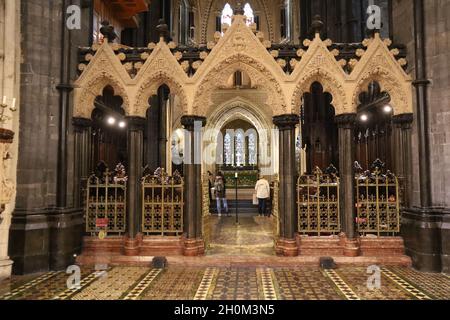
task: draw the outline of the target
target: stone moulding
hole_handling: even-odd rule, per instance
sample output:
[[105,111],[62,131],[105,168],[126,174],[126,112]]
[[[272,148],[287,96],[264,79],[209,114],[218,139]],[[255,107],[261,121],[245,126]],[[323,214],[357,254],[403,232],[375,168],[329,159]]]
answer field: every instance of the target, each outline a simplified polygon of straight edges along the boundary
[[309,92],[313,82],[320,82],[326,91],[332,95],[335,114],[356,113],[359,102],[359,94],[366,90],[370,82],[378,81],[383,90],[390,94],[392,106],[396,115],[413,112],[412,91],[412,78],[402,69],[402,61],[396,61],[395,50],[389,50],[389,41],[381,39],[378,33],[363,42],[366,49],[360,51],[360,61],[353,61],[351,71],[344,71],[343,61],[336,61],[336,52],[330,51],[330,40],[321,40],[319,33],[311,40],[304,40],[305,49],[291,74],[286,74],[261,41],[244,22],[243,16],[236,16],[232,25],[200,65],[193,76],[188,76],[167,43],[162,38],[146,59],[133,79],[114,51],[114,45],[107,42],[96,46],[95,54],[90,60],[75,84],[74,97],[74,117],[91,118],[94,99],[101,94],[105,86],[109,85],[113,87],[116,95],[120,95],[124,100],[123,108],[128,116],[144,116],[149,106],[148,98],[155,93],[160,85],[165,84],[170,88],[171,92],[179,97],[178,113],[202,116],[208,116],[214,108],[211,96],[212,92],[221,89],[228,78],[234,71],[241,70],[251,77],[253,88],[267,92],[265,105],[270,107],[273,116],[291,113],[299,114],[302,94]]
[[13,141],[14,136],[14,132],[6,129],[0,128],[0,206],[3,206],[11,201],[12,197],[14,193],[15,189],[14,183],[8,178],[7,174],[9,171],[9,164],[10,156],[9,149]]

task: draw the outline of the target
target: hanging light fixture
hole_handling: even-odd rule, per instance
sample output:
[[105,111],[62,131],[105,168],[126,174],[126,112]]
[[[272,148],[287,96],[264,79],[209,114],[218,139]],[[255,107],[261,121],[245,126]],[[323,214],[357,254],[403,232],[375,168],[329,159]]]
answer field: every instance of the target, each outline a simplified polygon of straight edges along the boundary
[[116,119],[113,117],[109,117],[107,121],[109,125],[114,125],[116,123]]
[[367,122],[368,120],[368,115],[367,114],[363,114],[360,116],[360,120],[364,122]]

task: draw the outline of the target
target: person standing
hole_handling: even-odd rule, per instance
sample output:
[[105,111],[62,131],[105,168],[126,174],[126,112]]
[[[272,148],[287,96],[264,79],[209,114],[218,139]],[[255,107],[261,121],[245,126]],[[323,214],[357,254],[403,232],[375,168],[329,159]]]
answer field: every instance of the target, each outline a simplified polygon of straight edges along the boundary
[[222,212],[222,202],[225,211],[227,214],[229,213],[227,201],[226,196],[226,191],[225,180],[222,172],[219,172],[217,176],[216,177],[214,185],[216,200],[218,216],[220,217]]
[[209,171],[207,172],[208,174],[208,182],[209,196],[210,204],[213,201],[212,190],[214,182],[213,174]]
[[271,215],[266,213],[267,209],[267,201],[270,197],[270,187],[269,183],[265,178],[261,176],[259,180],[257,182],[255,188],[256,194],[258,201],[258,211],[260,216],[266,216],[271,217],[269,216]]

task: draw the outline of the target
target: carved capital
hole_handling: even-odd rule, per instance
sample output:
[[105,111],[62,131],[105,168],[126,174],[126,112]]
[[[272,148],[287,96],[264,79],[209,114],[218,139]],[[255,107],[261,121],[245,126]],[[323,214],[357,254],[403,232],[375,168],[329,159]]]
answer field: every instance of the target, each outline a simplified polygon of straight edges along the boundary
[[299,124],[300,120],[299,115],[293,114],[287,114],[283,115],[277,116],[273,118],[273,123],[281,130],[288,130],[293,129]]
[[335,118],[335,123],[339,126],[337,127],[347,129],[351,129],[354,127],[356,120],[357,116],[356,113],[349,113],[345,114],[337,115]]
[[128,130],[133,131],[143,131],[145,127],[146,121],[146,119],[141,117],[129,116],[131,117],[126,117],[126,119]]
[[181,123],[185,128],[186,130],[193,131],[195,126],[196,121],[197,122],[201,122],[203,128],[206,124],[206,118],[204,117],[192,115],[186,115],[181,118]]
[[412,122],[413,124],[414,117],[412,113],[405,113],[407,114],[403,114],[395,115],[393,118],[393,122],[400,127],[406,129],[410,129],[412,126]]
[[82,131],[92,126],[92,120],[90,119],[83,118],[79,117],[75,117],[72,119],[72,123],[76,131]]

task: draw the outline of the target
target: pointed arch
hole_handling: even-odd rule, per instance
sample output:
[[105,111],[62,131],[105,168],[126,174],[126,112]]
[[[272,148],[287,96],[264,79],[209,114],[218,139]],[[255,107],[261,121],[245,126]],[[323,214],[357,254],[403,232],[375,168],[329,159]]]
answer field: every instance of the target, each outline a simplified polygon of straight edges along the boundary
[[107,71],[103,70],[82,82],[82,85],[74,89],[74,117],[90,119],[92,112],[95,109],[94,102],[97,97],[102,95],[105,87],[110,86],[114,89],[114,95],[119,96],[123,99],[123,108],[127,114],[130,112],[130,100],[126,89],[121,80]]
[[302,96],[306,93],[311,92],[311,87],[313,83],[317,82],[321,84],[324,92],[328,92],[332,97],[332,101],[331,103],[335,109],[336,115],[345,113],[349,111],[344,84],[329,72],[321,68],[317,68],[302,76],[298,81],[293,94],[291,102],[291,112],[298,115],[300,111],[300,103]]
[[390,71],[380,66],[377,66],[365,72],[358,82],[353,93],[352,101],[355,107],[360,104],[359,97],[362,92],[367,90],[370,83],[374,81],[379,83],[381,91],[387,92],[391,98],[391,103],[395,114],[413,113],[412,106],[412,93],[410,85],[406,89],[403,84],[405,79],[400,79],[397,77]]
[[287,109],[287,105],[285,99],[282,88],[279,82],[269,69],[261,62],[243,53],[239,53],[229,57],[216,64],[201,81],[194,96],[193,114],[206,116],[212,103],[211,98],[212,92],[217,89],[226,87],[226,81],[235,71],[244,71],[249,75],[253,87],[265,89],[267,94],[266,104],[270,106],[274,115],[286,113]]
[[162,85],[167,85],[172,93],[176,95],[180,98],[180,103],[182,110],[183,115],[188,113],[188,105],[186,93],[181,83],[175,79],[175,77],[164,71],[160,70],[160,71],[147,75],[140,81],[140,85],[136,93],[135,98],[135,104],[133,108],[133,115],[137,115],[143,117],[145,117],[147,110],[149,106],[149,102],[150,97],[157,94],[158,88]]

